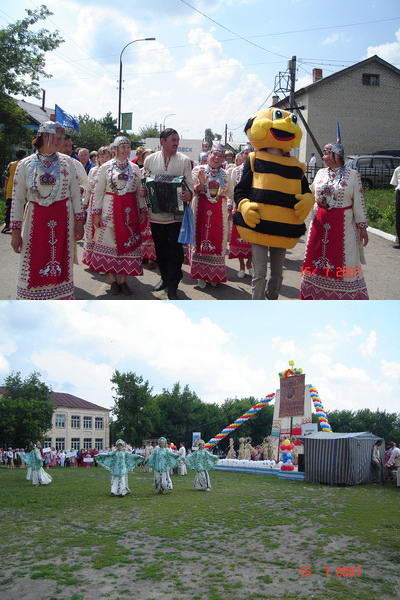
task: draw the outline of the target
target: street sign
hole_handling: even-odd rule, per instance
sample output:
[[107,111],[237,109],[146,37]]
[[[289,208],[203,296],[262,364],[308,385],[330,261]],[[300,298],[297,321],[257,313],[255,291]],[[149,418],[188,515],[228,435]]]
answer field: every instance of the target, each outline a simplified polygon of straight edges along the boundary
[[122,113],[121,116],[121,126],[122,130],[132,130],[132,114],[134,113]]

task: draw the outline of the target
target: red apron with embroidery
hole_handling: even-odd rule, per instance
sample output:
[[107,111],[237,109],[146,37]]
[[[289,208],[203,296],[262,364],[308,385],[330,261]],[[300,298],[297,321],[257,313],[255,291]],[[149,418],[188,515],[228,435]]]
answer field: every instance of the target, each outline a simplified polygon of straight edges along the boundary
[[139,212],[136,200],[136,195],[133,191],[123,195],[109,194],[113,196],[113,217],[117,251],[118,255],[122,255],[130,252],[140,246],[141,242],[141,238],[139,220]]
[[210,203],[205,194],[199,194],[195,218],[196,223],[195,240],[195,249],[196,253],[204,255],[223,255],[223,250],[222,246],[223,242],[223,226],[222,203],[220,196],[216,203]]
[[70,252],[68,234],[68,224],[69,214],[67,202],[69,198],[53,203],[48,207],[32,202],[32,226],[31,241],[25,239],[24,243],[30,243],[30,267],[28,289],[48,285],[56,285],[70,280]]
[[352,207],[340,208],[336,208],[329,210],[323,207],[319,207],[313,221],[307,246],[307,250],[302,269],[304,276],[309,276],[313,274],[331,278],[342,278],[342,271],[345,264],[344,233],[344,226],[345,210],[353,208]]

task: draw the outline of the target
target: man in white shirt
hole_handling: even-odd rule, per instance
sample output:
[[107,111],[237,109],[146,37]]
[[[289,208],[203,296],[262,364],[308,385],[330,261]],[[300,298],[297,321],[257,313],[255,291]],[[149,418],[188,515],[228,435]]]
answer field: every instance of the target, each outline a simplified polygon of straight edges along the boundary
[[[161,279],[155,287],[153,291],[159,291],[167,288],[169,300],[177,300],[177,289],[182,276],[182,267],[184,256],[182,244],[178,243],[178,238],[182,220],[182,216],[164,212],[154,213],[150,211],[149,217],[156,253],[157,261],[160,271]],[[179,135],[174,129],[168,128],[160,133],[161,150],[146,157],[144,164],[145,171],[152,175],[166,174],[176,176],[184,176],[186,184],[189,189],[182,192],[182,199],[184,203],[190,203],[193,194],[192,165],[188,157],[177,151],[179,144]]]
[[390,442],[391,450],[390,456],[386,464],[387,471],[388,471],[390,476],[394,473],[393,477],[394,476],[395,477],[397,469],[400,468],[400,450],[395,442]]

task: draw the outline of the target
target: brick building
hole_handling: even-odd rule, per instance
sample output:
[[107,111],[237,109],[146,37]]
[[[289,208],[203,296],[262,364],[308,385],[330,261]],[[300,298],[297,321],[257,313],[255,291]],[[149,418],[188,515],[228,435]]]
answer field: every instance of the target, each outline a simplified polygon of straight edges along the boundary
[[[313,83],[296,91],[295,98],[298,105],[306,108],[301,112],[321,147],[328,142],[336,141],[336,122],[340,124],[342,142],[345,148],[346,155],[371,153],[379,151],[400,149],[400,69],[375,55],[324,78],[321,69],[313,69]],[[299,159],[306,163],[314,151],[318,164],[322,162],[314,145],[299,119],[299,123],[303,131],[303,137],[299,151]],[[281,107],[289,106],[289,97],[275,103],[274,106]]]

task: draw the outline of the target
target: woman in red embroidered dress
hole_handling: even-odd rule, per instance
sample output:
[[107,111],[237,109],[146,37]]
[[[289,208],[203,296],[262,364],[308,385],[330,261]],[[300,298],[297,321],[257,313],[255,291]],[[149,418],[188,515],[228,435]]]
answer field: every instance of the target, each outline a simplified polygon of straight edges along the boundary
[[301,299],[310,300],[328,299],[357,300],[368,300],[368,292],[361,268],[361,264],[365,264],[364,249],[368,242],[367,216],[359,173],[343,164],[344,150],[340,144],[328,144],[324,147],[323,159],[327,167],[318,171],[311,186],[318,206],[311,225],[302,270]]
[[228,178],[226,172],[221,166],[224,160],[224,148],[220,144],[214,146],[208,158],[207,166],[199,165],[193,169],[193,176],[195,196],[192,204],[194,216],[195,240],[190,250],[190,273],[191,277],[198,280],[198,287],[205,288],[208,281],[215,287],[218,283],[227,281],[225,260],[228,232],[228,223],[227,194]]
[[[139,167],[129,161],[131,144],[128,138],[119,135],[114,142],[115,157],[100,167],[94,191],[93,222],[95,228],[94,239],[89,259],[87,263],[91,270],[110,274],[111,282],[111,294],[116,295],[123,294],[129,296],[133,293],[126,282],[127,275],[134,276],[143,275],[141,248],[140,222],[144,215],[144,204],[139,196],[140,184],[140,172]],[[139,200],[143,205],[139,207]]]
[[93,223],[93,213],[94,189],[97,182],[97,175],[100,167],[111,159],[111,149],[107,146],[99,147],[96,160],[96,166],[89,171],[88,180],[88,186],[85,193],[84,205],[87,210],[87,217],[85,225],[85,229],[84,246],[82,262],[87,265],[90,264],[90,256],[94,241],[93,241],[95,230]]
[[17,298],[31,300],[74,299],[73,271],[74,241],[82,239],[83,231],[84,213],[81,206],[80,190],[72,158],[58,152],[64,142],[64,128],[57,122],[48,121],[41,124],[33,144],[37,151],[19,162],[14,179],[11,219],[12,238],[11,245],[15,252],[21,254],[17,288]]

